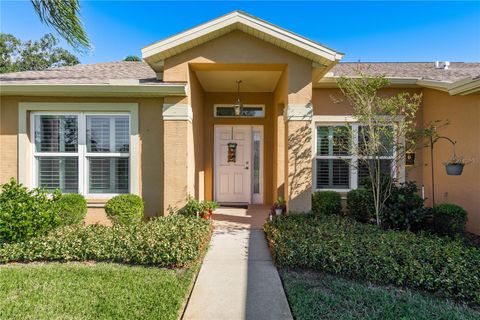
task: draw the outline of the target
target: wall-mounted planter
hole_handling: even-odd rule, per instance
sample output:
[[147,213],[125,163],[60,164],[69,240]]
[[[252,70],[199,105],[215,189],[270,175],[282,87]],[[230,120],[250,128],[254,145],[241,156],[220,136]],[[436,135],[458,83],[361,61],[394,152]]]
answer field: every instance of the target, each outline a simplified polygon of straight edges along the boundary
[[447,175],[449,175],[458,176],[462,174],[464,166],[464,164],[459,163],[457,164],[446,164],[446,169]]

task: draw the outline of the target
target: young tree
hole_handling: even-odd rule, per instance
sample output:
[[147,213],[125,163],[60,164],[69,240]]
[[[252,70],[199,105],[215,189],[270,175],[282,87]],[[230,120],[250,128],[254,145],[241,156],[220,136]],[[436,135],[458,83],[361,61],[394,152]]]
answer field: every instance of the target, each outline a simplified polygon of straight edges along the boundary
[[[350,163],[360,172],[366,173],[370,180],[377,224],[380,225],[385,202],[390,196],[394,180],[389,177],[398,170],[398,166],[404,161],[406,151],[415,146],[415,116],[421,102],[421,95],[404,92],[389,96],[381,93],[381,89],[389,85],[389,80],[382,76],[372,77],[357,69],[358,77],[343,77],[338,80],[338,85],[346,99],[352,107],[352,115],[359,124],[355,133],[353,127],[346,125],[336,142],[340,148],[345,148],[356,159],[358,163]],[[351,137],[358,137],[355,141]],[[345,135],[350,138],[344,139]]]
[[91,48],[90,42],[86,32],[83,27],[79,17],[80,9],[80,5],[78,0],[30,0],[41,21],[47,25],[53,27],[58,33],[64,39],[77,51],[83,51]]
[[0,73],[14,72],[32,70],[43,70],[52,67],[69,66],[74,65],[79,63],[78,58],[64,49],[57,46],[59,41],[51,34],[44,35],[39,41],[27,41],[23,42],[19,39],[10,34],[0,33]]

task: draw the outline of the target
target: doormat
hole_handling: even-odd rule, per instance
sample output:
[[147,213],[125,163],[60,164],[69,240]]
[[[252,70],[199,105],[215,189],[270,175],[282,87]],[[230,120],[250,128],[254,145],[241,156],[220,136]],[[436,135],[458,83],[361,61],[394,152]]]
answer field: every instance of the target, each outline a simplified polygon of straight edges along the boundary
[[220,208],[235,208],[248,209],[248,205],[240,204],[231,204],[225,205],[227,204],[222,204],[221,203]]

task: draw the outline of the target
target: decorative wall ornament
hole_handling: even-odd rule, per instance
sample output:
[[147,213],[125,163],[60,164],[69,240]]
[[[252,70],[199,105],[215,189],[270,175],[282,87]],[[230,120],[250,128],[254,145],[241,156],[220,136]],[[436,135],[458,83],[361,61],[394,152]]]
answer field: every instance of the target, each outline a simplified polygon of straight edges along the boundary
[[405,165],[407,166],[411,166],[415,165],[415,152],[406,152],[405,157]]
[[236,153],[237,143],[231,142],[232,143],[228,143],[227,160],[227,162],[231,162],[235,163],[236,161]]

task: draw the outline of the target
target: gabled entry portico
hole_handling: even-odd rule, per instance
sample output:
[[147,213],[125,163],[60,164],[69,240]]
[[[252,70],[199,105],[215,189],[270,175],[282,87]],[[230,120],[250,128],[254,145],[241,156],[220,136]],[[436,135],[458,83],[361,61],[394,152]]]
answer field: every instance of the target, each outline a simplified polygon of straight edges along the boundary
[[[165,130],[164,136],[165,150],[176,154],[177,158],[165,164],[165,207],[171,206],[182,207],[189,193],[199,199],[215,200],[226,203],[261,203],[270,205],[277,196],[285,196],[290,210],[305,211],[310,210],[310,198],[312,182],[312,157],[311,146],[307,140],[311,138],[312,94],[312,81],[317,81],[339,61],[343,55],[333,50],[244,13],[237,11],[142,49],[143,58],[157,73],[157,78],[167,83],[187,83],[187,98],[165,98],[164,112]],[[242,80],[242,98],[245,104],[264,105],[264,114],[260,117],[216,117],[215,105],[233,105],[236,100],[236,80]],[[261,149],[255,157],[254,138],[260,136],[249,128],[262,128]],[[238,160],[228,161],[229,143]],[[170,150],[170,145],[180,147]]]

